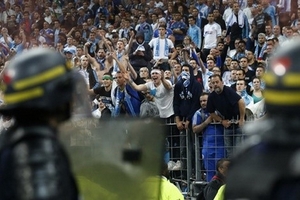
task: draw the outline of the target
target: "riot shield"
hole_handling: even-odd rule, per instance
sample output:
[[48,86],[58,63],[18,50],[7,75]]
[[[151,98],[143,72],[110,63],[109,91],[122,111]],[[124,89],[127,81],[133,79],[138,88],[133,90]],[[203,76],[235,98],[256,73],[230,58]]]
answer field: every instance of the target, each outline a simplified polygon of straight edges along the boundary
[[134,200],[159,199],[160,180],[152,177],[158,177],[160,173],[164,150],[165,128],[159,121],[152,119],[130,119],[126,118],[126,120],[112,120],[104,121],[93,119],[72,121],[66,124],[61,127],[61,139],[69,155],[73,171],[75,175],[82,199],[87,200],[94,200],[106,199],[104,200],[127,199]]

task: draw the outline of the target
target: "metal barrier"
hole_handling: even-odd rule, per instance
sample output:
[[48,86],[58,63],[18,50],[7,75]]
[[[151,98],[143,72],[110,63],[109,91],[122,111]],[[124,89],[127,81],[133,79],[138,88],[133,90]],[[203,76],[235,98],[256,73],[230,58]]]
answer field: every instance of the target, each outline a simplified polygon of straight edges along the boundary
[[[238,126],[238,120],[233,119],[231,120],[232,126],[225,129],[221,123],[211,123],[210,128],[216,132],[211,132],[210,138],[202,134],[195,134],[189,131],[190,130],[178,131],[175,122],[170,121],[165,124],[169,127],[168,139],[170,146],[169,148],[170,152],[170,162],[176,165],[174,169],[171,165],[170,174],[171,180],[183,193],[186,199],[195,199],[199,192],[216,173],[216,164],[219,159],[231,157],[235,154],[238,148],[243,146],[244,141],[247,137],[243,131]],[[248,124],[253,124],[259,118],[250,116],[245,123]],[[181,167],[177,168],[177,163],[180,163]]]
[[180,132],[177,128],[176,123],[174,123],[174,119],[170,119],[165,123],[169,130],[168,137],[169,145],[170,161],[168,162],[168,166],[170,173],[171,182],[172,182],[180,189],[182,193],[185,197],[189,196],[190,190],[190,180],[192,176],[192,165],[191,161],[192,157],[191,155],[193,151],[192,150],[192,145],[193,145],[191,136],[192,134],[185,130]]

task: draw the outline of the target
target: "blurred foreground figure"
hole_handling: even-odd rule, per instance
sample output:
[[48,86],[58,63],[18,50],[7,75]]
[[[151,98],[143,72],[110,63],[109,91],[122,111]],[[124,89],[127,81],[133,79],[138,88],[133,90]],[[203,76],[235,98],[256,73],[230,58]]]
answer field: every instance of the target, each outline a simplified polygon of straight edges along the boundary
[[285,45],[276,53],[271,66],[265,76],[266,88],[264,93],[267,112],[267,119],[248,126],[244,132],[250,134],[248,143],[249,145],[244,149],[234,158],[228,173],[227,184],[225,190],[225,199],[232,199],[271,200],[282,199],[286,200],[295,199],[300,199],[300,114],[300,61],[299,57],[300,53],[300,45],[299,41],[295,41]]
[[[5,106],[0,107],[0,113],[6,116],[12,116],[15,120],[15,124],[0,136],[0,200],[7,200],[73,200],[78,199],[78,191],[70,167],[67,156],[58,140],[58,133],[57,129],[60,123],[69,119],[72,112],[76,112],[71,108],[75,105],[88,106],[83,102],[83,97],[88,97],[81,92],[87,87],[81,79],[80,75],[74,72],[59,53],[50,50],[42,49],[36,49],[27,52],[16,57],[10,63],[3,73],[2,79],[5,86],[4,95]],[[79,102],[74,101],[76,98]]]

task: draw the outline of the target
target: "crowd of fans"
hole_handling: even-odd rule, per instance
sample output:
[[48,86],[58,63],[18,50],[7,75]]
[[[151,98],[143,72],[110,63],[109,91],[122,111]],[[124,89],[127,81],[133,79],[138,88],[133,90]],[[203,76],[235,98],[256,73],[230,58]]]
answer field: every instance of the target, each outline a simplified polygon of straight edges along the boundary
[[[101,120],[122,116],[158,117],[175,122],[179,131],[188,130],[206,134],[205,126],[199,129],[194,127],[202,124],[206,125],[216,121],[201,113],[200,107],[205,111],[207,102],[210,111],[215,108],[209,100],[208,95],[226,87],[241,97],[246,108],[253,110],[253,106],[263,100],[263,91],[265,86],[262,76],[270,66],[269,62],[275,50],[291,39],[300,36],[300,3],[292,0],[196,0],[113,0],[78,0],[72,1],[48,0],[6,0],[0,2],[1,41],[0,62],[2,69],[13,56],[32,48],[51,48],[65,56],[69,63],[83,75],[88,86],[93,115]],[[228,156],[230,150],[223,148],[227,151],[212,159],[215,164],[205,167],[215,169],[216,160]],[[230,119],[221,112],[219,122],[226,128],[233,128],[230,124],[225,125],[221,120]],[[254,113],[256,118],[262,117],[263,113]],[[218,128],[213,127],[213,133]],[[218,151],[222,148],[214,148]],[[170,159],[166,156],[166,162]],[[210,81],[214,78],[219,80]]]

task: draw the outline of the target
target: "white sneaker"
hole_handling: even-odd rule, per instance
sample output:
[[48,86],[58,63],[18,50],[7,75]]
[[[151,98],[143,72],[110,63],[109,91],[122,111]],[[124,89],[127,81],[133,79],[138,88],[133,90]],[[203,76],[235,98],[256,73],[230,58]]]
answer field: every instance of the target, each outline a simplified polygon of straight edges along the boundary
[[182,162],[179,160],[178,160],[172,170],[181,170],[182,168]]
[[168,164],[168,170],[173,170],[173,169],[176,164],[174,161],[169,161]]

